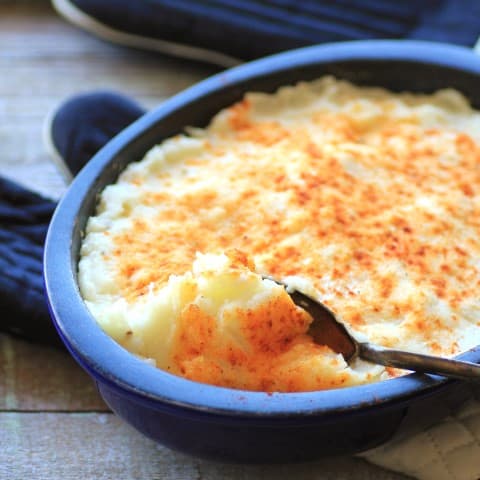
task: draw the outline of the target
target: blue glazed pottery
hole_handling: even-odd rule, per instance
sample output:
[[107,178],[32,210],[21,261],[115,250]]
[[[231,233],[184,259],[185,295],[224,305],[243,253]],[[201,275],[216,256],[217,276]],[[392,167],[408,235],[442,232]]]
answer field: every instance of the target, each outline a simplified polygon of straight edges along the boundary
[[[216,75],[171,98],[124,130],[101,150],[76,177],[58,207],[50,226],[45,249],[45,278],[49,305],[53,320],[62,339],[74,358],[94,379],[102,396],[115,413],[143,433],[167,446],[198,456],[222,461],[245,462],[288,462],[309,460],[325,456],[360,452],[385,442],[395,434],[401,434],[436,420],[436,406],[440,399],[460,403],[463,397],[464,384],[438,377],[416,374],[368,385],[335,390],[304,393],[272,393],[250,392],[205,385],[177,377],[153,367],[126,351],[100,329],[81,298],[77,282],[77,264],[82,233],[88,217],[93,213],[98,195],[105,186],[113,182],[129,162],[139,160],[152,146],[190,126],[205,126],[216,112],[238,100],[248,91],[274,91],[280,86],[329,74],[362,85],[383,86],[395,91],[432,92],[440,88],[453,87],[463,92],[480,109],[480,58],[466,48],[423,42],[401,41],[359,41],[310,47],[277,55],[243,65]],[[480,361],[480,349],[476,348],[460,356],[463,360]]]

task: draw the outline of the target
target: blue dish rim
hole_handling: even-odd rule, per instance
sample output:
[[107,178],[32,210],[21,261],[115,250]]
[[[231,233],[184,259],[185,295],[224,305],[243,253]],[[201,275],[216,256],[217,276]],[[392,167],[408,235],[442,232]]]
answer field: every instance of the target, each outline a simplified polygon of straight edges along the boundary
[[[414,374],[373,384],[326,391],[297,393],[270,393],[236,390],[197,383],[169,374],[150,365],[129,353],[103,332],[89,312],[81,297],[76,280],[76,266],[72,259],[73,234],[81,206],[102,170],[131,142],[141,133],[172,112],[214,91],[246,80],[275,72],[281,72],[312,64],[354,60],[407,61],[438,65],[480,75],[480,58],[467,48],[429,42],[401,40],[370,40],[327,44],[290,51],[247,63],[215,75],[174,96],[124,130],[98,152],[74,180],[58,206],[52,219],[45,244],[44,273],[47,297],[54,324],[67,347],[79,363],[98,381],[161,407],[181,408],[200,412],[237,417],[278,417],[299,418],[312,415],[321,416],[351,412],[406,402],[412,399],[428,395],[453,382],[439,377]],[[480,361],[480,346],[457,357],[469,361]]]

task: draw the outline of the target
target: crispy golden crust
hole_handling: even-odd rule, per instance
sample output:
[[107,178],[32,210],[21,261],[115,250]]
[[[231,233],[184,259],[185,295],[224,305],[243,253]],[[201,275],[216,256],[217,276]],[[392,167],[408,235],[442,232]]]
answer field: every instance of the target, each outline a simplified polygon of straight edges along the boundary
[[[232,248],[252,256],[260,272],[300,284],[331,307],[356,335],[367,335],[374,343],[449,356],[478,343],[480,264],[480,148],[469,127],[470,123],[480,126],[477,113],[470,110],[455,93],[427,97],[399,96],[376,90],[370,91],[326,79],[310,91],[305,86],[272,96],[250,96],[219,114],[207,131],[201,131],[178,160],[163,153],[161,161],[155,161],[155,153],[123,175],[119,184],[128,184],[134,199],[123,215],[129,219],[128,228],[99,230],[110,240],[103,258],[113,274],[121,298],[133,303],[153,289],[161,289],[171,274],[181,275],[190,270],[197,252],[220,253]],[[211,321],[193,305],[181,315],[180,322],[207,324]],[[260,312],[263,305],[255,314],[255,331],[262,338],[262,322],[270,316]],[[210,381],[197,362],[189,377]],[[175,151],[175,141],[181,147],[188,139],[176,138],[166,148]],[[180,343],[176,344],[177,356],[187,355]]]

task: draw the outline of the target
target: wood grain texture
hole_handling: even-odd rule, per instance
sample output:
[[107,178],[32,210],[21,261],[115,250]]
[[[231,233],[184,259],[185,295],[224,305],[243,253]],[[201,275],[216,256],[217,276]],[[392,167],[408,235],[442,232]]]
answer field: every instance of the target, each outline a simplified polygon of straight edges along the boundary
[[[110,413],[98,394],[92,381],[65,352],[31,344],[0,334],[0,480],[43,479],[47,480],[149,479],[153,480],[212,479],[333,480],[399,480],[405,477],[382,470],[359,459],[350,458],[328,459],[311,464],[256,467],[214,464],[190,458],[158,445],[134,431]],[[76,29],[57,17],[46,0],[0,1],[0,173],[48,196],[59,198],[67,186],[57,171],[42,143],[42,125],[46,114],[71,95],[96,89],[113,89],[132,96],[148,108],[215,71],[210,67],[113,46]]]
[[170,96],[215,72],[213,67],[160,56],[108,44],[68,24],[55,14],[47,1],[1,1],[0,9],[0,173],[27,186],[47,196],[58,198],[65,190],[63,179],[56,171],[42,142],[43,123],[48,113],[56,108],[68,97],[94,90],[113,90],[133,97],[146,108],[151,108]]
[[85,372],[81,370],[67,352],[14,339],[6,335],[0,335],[0,410],[29,411],[109,411],[99,395],[93,382]]
[[374,468],[362,461],[349,458],[327,459],[313,463],[293,465],[273,465],[252,466],[219,464],[189,457],[156,444],[133,430],[112,414],[85,413],[32,415],[0,412],[0,430],[5,434],[0,437],[0,479],[58,479],[67,480],[90,479],[114,479],[119,480],[136,479],[163,480],[200,479],[207,480],[234,479],[243,480],[249,479],[274,480],[290,479],[301,480],[336,480],[348,478],[359,480],[400,480],[405,477]]

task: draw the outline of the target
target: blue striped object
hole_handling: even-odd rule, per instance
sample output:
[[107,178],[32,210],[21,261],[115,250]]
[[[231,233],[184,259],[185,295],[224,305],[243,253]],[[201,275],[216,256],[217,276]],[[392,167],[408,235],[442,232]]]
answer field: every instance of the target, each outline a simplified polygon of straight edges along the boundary
[[480,35],[480,0],[337,0],[333,1],[295,0],[101,0],[70,0],[76,8],[114,30],[146,38],[163,40],[223,53],[241,60],[247,60],[289,49],[308,45],[334,41],[387,38],[404,38],[430,40],[473,46]]
[[23,188],[13,182],[0,177],[0,312],[0,330],[20,335],[35,341],[61,345],[50,319],[44,295],[44,289],[42,276],[43,246],[49,222],[55,207],[55,203]]

